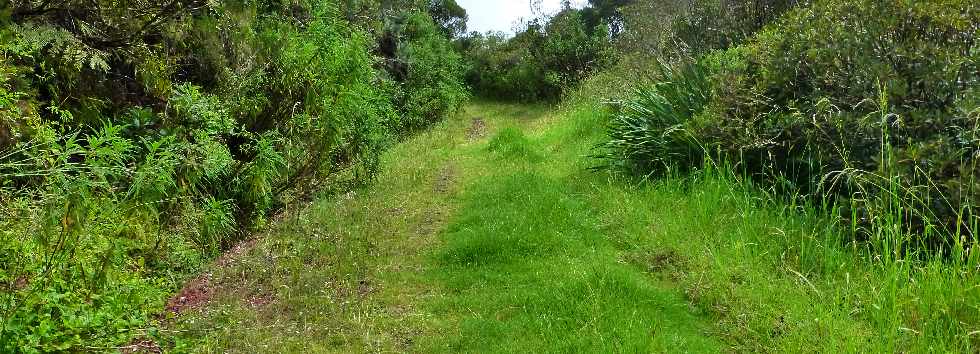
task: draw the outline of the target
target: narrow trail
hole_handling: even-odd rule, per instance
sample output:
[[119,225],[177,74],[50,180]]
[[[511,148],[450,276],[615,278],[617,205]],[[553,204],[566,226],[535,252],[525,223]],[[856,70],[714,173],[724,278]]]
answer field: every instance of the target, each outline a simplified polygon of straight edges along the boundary
[[679,260],[666,253],[638,252],[636,233],[648,233],[650,219],[622,205],[630,191],[589,170],[586,156],[602,128],[595,116],[568,118],[542,106],[473,103],[460,115],[392,149],[385,157],[382,174],[374,185],[342,196],[323,198],[282,221],[233,257],[223,259],[209,275],[210,297],[176,317],[174,327],[179,334],[178,349],[202,352],[656,352],[669,351],[716,352],[724,347],[707,333],[712,323],[687,302],[683,291],[670,279],[669,271]]

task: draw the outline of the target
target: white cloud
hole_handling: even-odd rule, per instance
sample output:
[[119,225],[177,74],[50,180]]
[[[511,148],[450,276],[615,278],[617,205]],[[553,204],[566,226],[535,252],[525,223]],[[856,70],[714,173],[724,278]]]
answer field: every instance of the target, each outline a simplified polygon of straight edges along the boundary
[[[529,19],[533,17],[529,0],[457,0],[457,3],[466,9],[469,18],[467,30],[480,32],[493,31],[499,31],[512,34],[514,25],[521,19]],[[548,14],[556,12],[560,9],[561,0],[542,0],[543,11]],[[573,6],[580,8],[586,5],[588,0],[571,0]]]

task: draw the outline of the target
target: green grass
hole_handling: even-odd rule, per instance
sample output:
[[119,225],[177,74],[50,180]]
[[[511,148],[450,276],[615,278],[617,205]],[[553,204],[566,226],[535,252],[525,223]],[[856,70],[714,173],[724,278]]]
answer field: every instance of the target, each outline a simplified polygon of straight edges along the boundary
[[215,296],[207,306],[179,316],[172,326],[171,346],[178,351],[213,352],[574,352],[865,351],[976,351],[980,337],[980,294],[975,268],[932,261],[920,263],[869,260],[814,209],[781,205],[719,171],[704,171],[642,183],[587,169],[597,163],[588,157],[601,138],[604,115],[596,107],[580,106],[555,111],[548,107],[475,102],[460,115],[391,149],[384,157],[382,174],[374,185],[342,196],[324,196],[309,206],[296,206],[248,251],[214,270]]
[[432,272],[444,289],[445,295],[436,301],[433,310],[435,317],[451,320],[443,335],[426,339],[423,351],[536,352],[567,352],[587,349],[604,352],[614,351],[629,352],[685,348],[698,351],[718,350],[718,343],[701,335],[703,322],[693,314],[678,291],[651,281],[640,269],[620,262],[616,248],[603,234],[589,207],[564,179],[551,177],[535,169],[491,175],[475,183],[487,187],[464,193],[465,205],[444,236],[445,245],[436,251],[436,267]]

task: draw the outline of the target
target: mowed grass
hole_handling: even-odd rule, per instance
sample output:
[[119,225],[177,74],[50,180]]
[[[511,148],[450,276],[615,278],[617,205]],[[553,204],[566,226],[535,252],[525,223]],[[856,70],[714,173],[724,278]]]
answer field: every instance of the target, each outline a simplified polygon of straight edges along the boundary
[[689,176],[637,181],[590,170],[592,149],[603,136],[603,110],[588,105],[556,110],[551,107],[475,102],[459,116],[397,146],[385,155],[384,171],[374,185],[340,196],[324,196],[309,206],[296,206],[249,250],[213,269],[214,296],[208,304],[176,318],[169,346],[177,351],[250,353],[257,352],[699,352],[744,351],[809,352],[975,351],[980,333],[976,269],[933,262],[885,262],[867,257],[813,208],[779,204],[722,171],[702,171]]
[[679,291],[651,280],[642,270],[619,261],[618,252],[604,235],[590,208],[563,179],[551,177],[533,167],[522,171],[503,168],[504,174],[492,175],[478,181],[489,186],[466,193],[464,206],[445,234],[445,245],[437,251],[433,274],[443,285],[445,293],[434,301],[431,308],[434,316],[447,321],[441,335],[423,340],[423,351],[532,352],[572,352],[586,350],[601,352],[641,352],[674,350],[703,351],[719,350],[720,344],[704,335],[706,323],[696,316]]
[[666,351],[672,348],[686,348],[690,351],[716,351],[722,346],[705,334],[710,325],[685,299],[681,289],[653,278],[643,270],[624,261],[583,195],[593,175],[575,161],[589,144],[579,141],[576,152],[557,153],[526,134],[558,121],[548,106],[472,104],[461,116],[395,147],[385,158],[385,171],[374,185],[343,196],[326,197],[280,221],[247,252],[214,270],[215,295],[207,305],[177,317],[175,349],[199,352],[363,352],[384,351],[459,352]]

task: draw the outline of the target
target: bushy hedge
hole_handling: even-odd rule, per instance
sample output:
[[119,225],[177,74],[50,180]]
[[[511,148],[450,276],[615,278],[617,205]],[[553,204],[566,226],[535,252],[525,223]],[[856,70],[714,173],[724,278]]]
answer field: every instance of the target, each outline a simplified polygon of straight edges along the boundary
[[278,206],[311,191],[344,188],[369,181],[377,171],[380,152],[399,137],[455,112],[467,96],[462,81],[461,60],[428,14],[410,5],[389,13],[408,19],[391,59],[401,61],[408,75],[399,77],[378,55],[380,34],[371,34],[373,24],[352,22],[341,17],[348,10],[332,2],[247,2],[147,1],[128,7],[99,2],[99,6],[69,1],[14,2],[0,30],[0,352],[82,351],[119,346],[138,334],[132,328],[147,328],[180,282],[251,229],[259,228]]
[[[793,10],[739,46],[699,58],[690,66],[703,67],[711,73],[703,78],[669,75],[663,79],[676,84],[712,87],[708,103],[680,116],[671,109],[645,117],[631,105],[651,109],[661,104],[679,106],[678,98],[659,99],[651,106],[646,92],[627,102],[610,130],[613,142],[625,140],[629,134],[645,135],[649,141],[663,142],[665,134],[658,121],[675,121],[690,140],[699,142],[701,156],[724,161],[782,191],[807,194],[818,198],[844,195],[855,199],[891,202],[905,229],[923,236],[913,244],[949,248],[955,243],[973,239],[977,220],[974,211],[980,198],[978,180],[978,86],[980,79],[980,8],[972,1],[946,0],[916,1],[854,1],[822,0]],[[642,157],[640,162],[661,159],[677,164],[698,163],[698,158],[677,159],[646,144],[608,144],[607,156],[640,156],[654,150],[654,157]],[[858,222],[874,222],[866,207],[841,202],[844,213],[858,218]],[[651,127],[647,133],[626,124]],[[667,144],[679,144],[683,139],[671,139]],[[660,86],[645,90],[662,91]]]

